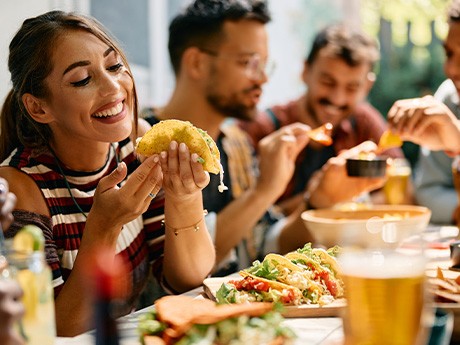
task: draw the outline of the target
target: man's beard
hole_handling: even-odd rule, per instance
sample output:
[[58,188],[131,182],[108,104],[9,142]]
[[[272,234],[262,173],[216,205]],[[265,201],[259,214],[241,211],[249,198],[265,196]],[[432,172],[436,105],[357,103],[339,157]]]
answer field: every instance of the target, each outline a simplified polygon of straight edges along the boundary
[[246,106],[238,101],[236,96],[234,94],[230,97],[225,97],[216,93],[209,92],[206,97],[207,101],[211,106],[225,117],[232,117],[244,121],[252,121],[255,117],[257,113],[257,106],[251,107]]

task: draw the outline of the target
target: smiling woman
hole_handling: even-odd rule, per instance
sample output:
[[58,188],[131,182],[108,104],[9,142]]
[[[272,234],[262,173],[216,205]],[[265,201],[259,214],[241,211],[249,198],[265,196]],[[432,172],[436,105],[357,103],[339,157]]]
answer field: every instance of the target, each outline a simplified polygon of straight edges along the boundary
[[[112,257],[119,256],[127,262],[130,272],[125,283],[132,287],[120,313],[126,313],[134,308],[144,288],[150,271],[154,272],[158,288],[163,288],[162,293],[187,290],[200,285],[213,266],[215,257],[213,245],[204,223],[201,190],[209,183],[209,177],[195,155],[191,154],[186,146],[171,142],[168,150],[139,162],[134,152],[134,137],[144,133],[137,133],[137,96],[133,77],[126,57],[116,42],[96,20],[74,13],[51,11],[25,21],[10,43],[8,63],[13,87],[5,101],[1,114],[0,154],[1,161],[0,175],[8,181],[12,192],[18,196],[14,222],[6,234],[12,237],[24,224],[35,224],[43,231],[46,241],[45,248],[47,261],[53,271],[57,333],[62,336],[74,335],[93,327],[89,289],[92,283],[88,277],[89,261],[105,247]],[[171,229],[189,228],[191,224],[199,225],[200,231],[183,233],[177,237]],[[162,219],[167,219],[168,228],[162,226]]]

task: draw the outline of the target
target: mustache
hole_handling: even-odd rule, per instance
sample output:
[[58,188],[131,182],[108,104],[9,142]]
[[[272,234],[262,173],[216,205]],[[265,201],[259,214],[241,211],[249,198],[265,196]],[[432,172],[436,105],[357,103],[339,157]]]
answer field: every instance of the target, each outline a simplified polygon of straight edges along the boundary
[[257,91],[262,92],[262,88],[260,86],[256,85],[253,86],[242,91],[245,93],[249,93],[253,91]]
[[345,111],[349,109],[350,108],[346,105],[338,106],[333,103],[327,99],[325,98],[323,98],[319,100],[318,103],[325,106],[336,106],[340,109],[338,110]]

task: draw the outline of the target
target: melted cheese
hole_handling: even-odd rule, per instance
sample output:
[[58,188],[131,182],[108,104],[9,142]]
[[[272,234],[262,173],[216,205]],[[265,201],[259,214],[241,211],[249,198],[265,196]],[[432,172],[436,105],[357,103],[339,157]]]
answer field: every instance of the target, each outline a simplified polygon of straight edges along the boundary
[[228,187],[224,185],[223,178],[224,171],[221,163],[220,165],[220,170],[219,174],[220,178],[220,183],[218,187],[219,192],[221,193],[226,190],[228,190]]

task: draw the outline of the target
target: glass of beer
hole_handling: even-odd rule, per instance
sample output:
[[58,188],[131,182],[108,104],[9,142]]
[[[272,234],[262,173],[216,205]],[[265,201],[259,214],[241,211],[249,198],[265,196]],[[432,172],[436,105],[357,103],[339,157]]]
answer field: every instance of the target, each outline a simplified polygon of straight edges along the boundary
[[411,175],[411,170],[410,163],[404,158],[397,158],[389,160],[389,165],[387,169],[387,180],[384,186],[384,192],[387,203],[394,205],[408,203],[407,197],[408,193],[408,182]]
[[339,257],[345,285],[345,295],[347,302],[343,317],[345,344],[402,345],[422,344],[426,341],[425,322],[426,301],[425,288],[425,260],[421,251],[415,250],[410,253],[387,248],[382,250],[369,248],[343,252]]

